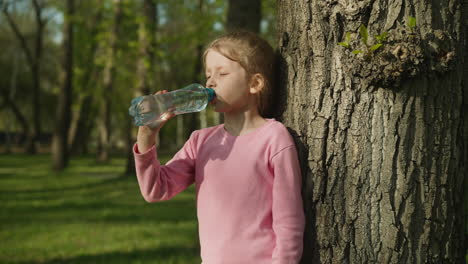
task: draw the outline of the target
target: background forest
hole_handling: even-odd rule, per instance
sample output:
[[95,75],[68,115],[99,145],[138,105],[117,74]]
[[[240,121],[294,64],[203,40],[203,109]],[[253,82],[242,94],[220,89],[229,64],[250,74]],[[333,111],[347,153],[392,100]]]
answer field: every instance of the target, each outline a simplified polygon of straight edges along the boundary
[[[228,23],[228,1],[209,0],[187,1],[170,1],[166,0],[150,1],[109,0],[103,1],[74,1],[72,14],[67,14],[67,1],[39,0],[1,1],[2,13],[0,17],[0,46],[2,50],[0,57],[1,79],[0,132],[1,152],[50,153],[54,132],[59,135],[66,125],[68,150],[73,154],[96,153],[96,157],[102,161],[108,160],[109,153],[122,153],[128,151],[129,129],[135,133],[135,128],[131,128],[128,108],[132,97],[164,89],[173,90],[195,82],[204,83],[201,56],[204,47],[211,40],[224,32]],[[161,151],[172,152],[177,150],[194,129],[219,124],[219,116],[209,109],[203,113],[181,116],[167,124],[161,133]],[[261,1],[261,11],[249,15],[258,22],[257,30],[274,45],[275,33],[275,2],[271,0]],[[243,12],[232,7],[230,12]],[[69,96],[61,96],[65,88]],[[72,28],[72,36],[67,31],[68,27]]]
[[[274,45],[276,21],[275,1],[165,0],[0,0],[0,202],[2,206],[0,213],[0,263],[165,263],[200,263],[194,188],[190,188],[170,201],[150,205],[143,200],[135,177],[123,177],[134,173],[133,156],[129,148],[134,143],[137,129],[132,123],[128,110],[132,98],[162,90],[174,90],[195,82],[205,84],[201,56],[205,45],[230,28],[244,28],[258,32]],[[166,124],[160,134],[159,160],[164,164],[185,141],[193,130],[218,124],[220,116],[209,108],[203,112],[179,116]]]

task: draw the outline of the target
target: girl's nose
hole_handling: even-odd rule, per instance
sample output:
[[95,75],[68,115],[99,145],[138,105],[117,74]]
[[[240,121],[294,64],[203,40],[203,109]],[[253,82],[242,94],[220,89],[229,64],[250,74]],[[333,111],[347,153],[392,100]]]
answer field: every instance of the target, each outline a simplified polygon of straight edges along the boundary
[[216,87],[215,83],[213,79],[213,77],[211,77],[211,78],[207,80],[206,85],[206,87],[210,88],[214,88]]

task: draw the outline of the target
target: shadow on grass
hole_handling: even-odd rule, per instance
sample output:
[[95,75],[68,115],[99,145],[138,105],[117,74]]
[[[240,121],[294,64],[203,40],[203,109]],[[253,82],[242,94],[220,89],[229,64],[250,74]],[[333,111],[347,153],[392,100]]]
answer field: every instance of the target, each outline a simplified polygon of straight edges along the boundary
[[64,258],[55,258],[50,260],[17,262],[19,264],[61,264],[65,263],[70,264],[112,263],[112,264],[119,263],[138,263],[142,262],[149,263],[174,264],[178,263],[182,264],[199,263],[202,261],[193,261],[199,258],[199,248],[184,248],[162,247],[145,250],[135,250],[128,252],[114,252],[91,255],[82,255]]
[[[1,263],[162,263],[200,263],[197,239],[195,187],[191,187],[171,200],[150,204],[143,199],[140,193],[136,177],[122,177],[119,171],[123,171],[124,157],[108,165],[95,164],[91,158],[83,158],[74,161],[68,170],[61,173],[53,173],[49,167],[49,158],[44,156],[34,157],[19,155],[8,156],[0,156],[0,202],[2,206],[0,213],[0,238],[3,252],[16,252],[14,259],[0,259]],[[146,245],[154,243],[155,233],[161,246],[148,249]],[[79,241],[72,240],[77,234],[81,237]],[[57,256],[57,248],[60,244],[62,250]],[[144,246],[135,249],[135,245]],[[95,233],[92,228],[99,228]],[[28,242],[23,245],[25,238]],[[27,251],[31,248],[37,250]]]
[[8,208],[4,208],[4,213],[0,217],[0,221],[4,224],[11,224],[30,223],[32,218],[38,224],[67,223],[71,221],[90,222],[124,223],[151,222],[158,222],[189,221],[196,219],[193,201],[175,200],[173,201],[161,202],[153,204],[130,205],[120,204],[113,202],[97,202],[81,204],[66,203],[59,205],[47,205],[38,207],[24,206],[16,206]]
[[[97,182],[87,183],[71,186],[61,186],[56,188],[44,189],[39,189],[35,188],[16,190],[0,189],[3,194],[14,195],[28,194],[28,195],[32,194],[51,193],[57,192],[62,193],[68,191],[73,191],[87,189],[94,188],[127,180],[126,178],[117,176],[115,177],[101,180]],[[24,179],[23,175],[20,176]]]

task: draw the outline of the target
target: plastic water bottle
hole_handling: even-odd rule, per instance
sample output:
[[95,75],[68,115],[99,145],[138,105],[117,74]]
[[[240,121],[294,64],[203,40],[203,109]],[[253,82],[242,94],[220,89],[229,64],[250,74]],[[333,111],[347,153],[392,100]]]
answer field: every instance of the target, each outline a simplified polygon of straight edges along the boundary
[[214,90],[210,88],[206,88],[199,84],[193,83],[181,89],[163,94],[158,94],[142,96],[135,98],[131,101],[131,105],[129,109],[129,113],[134,119],[134,125],[139,126],[150,125],[158,121],[161,121],[165,115],[172,113],[176,115],[187,113],[202,111],[216,96]]

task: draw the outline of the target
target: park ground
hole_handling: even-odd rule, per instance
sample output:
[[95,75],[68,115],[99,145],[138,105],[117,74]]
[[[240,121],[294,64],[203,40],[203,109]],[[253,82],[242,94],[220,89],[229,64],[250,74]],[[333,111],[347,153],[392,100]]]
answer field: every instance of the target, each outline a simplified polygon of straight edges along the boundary
[[[69,167],[64,172],[56,173],[51,171],[50,155],[46,154],[31,156],[20,154],[5,155],[1,153],[0,158],[0,264],[51,264],[68,263],[81,264],[106,263],[119,264],[142,263],[183,264],[200,263],[195,204],[195,192],[193,186],[169,201],[150,204],[144,201],[140,194],[135,176],[124,176],[125,156],[113,157],[111,163],[104,165],[96,163],[93,156],[74,158]],[[167,161],[168,157],[163,155],[161,162]]]
[[33,156],[18,154],[4,155],[0,156],[0,203],[2,208],[0,212],[0,263],[33,264],[44,263],[48,264],[57,263],[145,263],[180,264],[200,263],[195,204],[195,192],[193,186],[170,201],[148,204],[141,196],[135,176],[123,176],[125,157],[113,157],[110,163],[105,165],[97,164],[92,156],[75,158],[71,162],[69,168],[59,173],[52,172],[51,167],[50,155],[44,154]]

